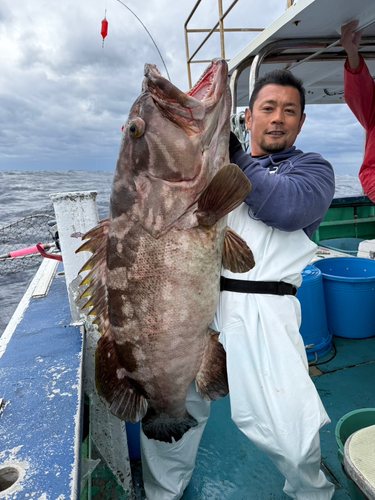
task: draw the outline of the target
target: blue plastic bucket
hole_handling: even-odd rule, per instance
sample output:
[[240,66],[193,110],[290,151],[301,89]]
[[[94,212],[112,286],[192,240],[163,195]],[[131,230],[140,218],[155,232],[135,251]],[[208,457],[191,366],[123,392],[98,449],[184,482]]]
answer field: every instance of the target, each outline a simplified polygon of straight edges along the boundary
[[332,335],[329,331],[328,327],[324,294],[322,272],[316,267],[310,264],[302,272],[302,284],[298,291],[297,297],[301,303],[302,319],[300,330],[305,346],[314,345],[306,350],[308,360],[310,361],[323,356],[331,350],[332,346]]
[[326,258],[315,262],[314,265],[321,270],[323,277],[323,282],[326,305],[328,326],[333,335],[346,338],[365,338],[375,336],[375,260],[353,257]]
[[126,429],[128,445],[129,457],[130,461],[131,460],[141,459],[140,431],[140,427],[141,423],[140,421],[135,424],[129,423],[131,422],[126,422]]
[[359,245],[365,239],[357,238],[337,238],[324,240],[319,241],[319,245],[325,247],[329,249],[334,250],[354,256],[356,256],[358,251]]

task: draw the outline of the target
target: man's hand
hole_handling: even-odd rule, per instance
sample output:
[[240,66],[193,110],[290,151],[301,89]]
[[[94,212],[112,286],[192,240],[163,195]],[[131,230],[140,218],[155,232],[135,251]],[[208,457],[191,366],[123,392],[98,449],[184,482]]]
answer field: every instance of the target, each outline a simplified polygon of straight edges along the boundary
[[233,157],[234,154],[242,149],[241,143],[239,141],[236,135],[231,131],[230,133],[229,150],[229,154],[230,158]]
[[358,51],[359,46],[361,41],[362,31],[355,33],[354,32],[360,22],[358,20],[354,20],[341,27],[341,37],[340,42],[346,51],[348,56],[348,60],[350,68],[354,70],[358,68],[360,64],[360,59]]

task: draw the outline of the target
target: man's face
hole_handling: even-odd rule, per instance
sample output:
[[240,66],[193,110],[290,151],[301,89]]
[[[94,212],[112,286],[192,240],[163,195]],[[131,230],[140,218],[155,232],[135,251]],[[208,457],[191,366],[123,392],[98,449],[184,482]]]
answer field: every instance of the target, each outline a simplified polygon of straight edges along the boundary
[[256,100],[255,100],[252,113],[246,108],[245,115],[247,128],[251,131],[251,156],[261,156],[279,152],[289,148],[293,145],[300,131],[305,120],[305,113],[301,118],[301,109],[300,94],[298,90],[293,87],[270,84],[263,87],[260,91]]

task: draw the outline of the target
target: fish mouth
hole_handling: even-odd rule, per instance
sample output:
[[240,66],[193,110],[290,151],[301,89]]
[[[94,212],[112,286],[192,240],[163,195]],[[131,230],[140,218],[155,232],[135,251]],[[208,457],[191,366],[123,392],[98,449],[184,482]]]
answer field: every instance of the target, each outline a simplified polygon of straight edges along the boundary
[[206,109],[216,104],[220,99],[222,94],[223,94],[227,84],[228,74],[228,69],[226,61],[223,59],[218,58],[213,60],[209,66],[198,81],[187,94],[187,95],[196,99],[201,102],[204,102]]
[[144,72],[145,78],[143,84],[143,91],[150,93],[154,101],[162,111],[164,116],[184,128],[196,131],[201,129],[199,122],[203,120],[211,109],[217,105],[226,89],[228,74],[227,62],[223,59],[218,58],[213,60],[201,77],[191,90],[185,93],[179,89],[168,80],[163,78],[156,65],[146,64]]

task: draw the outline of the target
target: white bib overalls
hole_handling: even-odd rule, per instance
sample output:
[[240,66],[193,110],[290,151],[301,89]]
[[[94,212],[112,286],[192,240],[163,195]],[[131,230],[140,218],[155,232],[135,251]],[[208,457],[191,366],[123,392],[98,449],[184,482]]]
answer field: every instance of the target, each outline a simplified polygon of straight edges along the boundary
[[[308,373],[308,365],[303,340],[299,332],[301,317],[300,303],[296,297],[288,295],[249,294],[225,291],[220,294],[219,306],[212,327],[221,333],[219,339],[226,351],[230,401],[232,418],[241,431],[260,449],[266,453],[286,479],[284,492],[292,498],[299,500],[330,500],[334,493],[334,486],[328,482],[320,468],[320,450],[319,429],[325,424],[330,422],[316,389]],[[223,275],[228,278],[258,281],[284,281],[299,287],[302,281],[301,272],[310,262],[315,252],[316,246],[302,230],[288,233],[268,226],[249,214],[249,207],[243,204],[229,215],[228,225],[246,241],[253,252],[256,265],[249,273],[235,274],[223,269]],[[141,431],[143,474],[147,500],[179,500],[192,475],[199,443],[209,414],[209,403],[201,400],[192,383],[187,399],[187,409],[199,422],[198,426],[188,431],[179,442],[171,444],[147,439]]]

